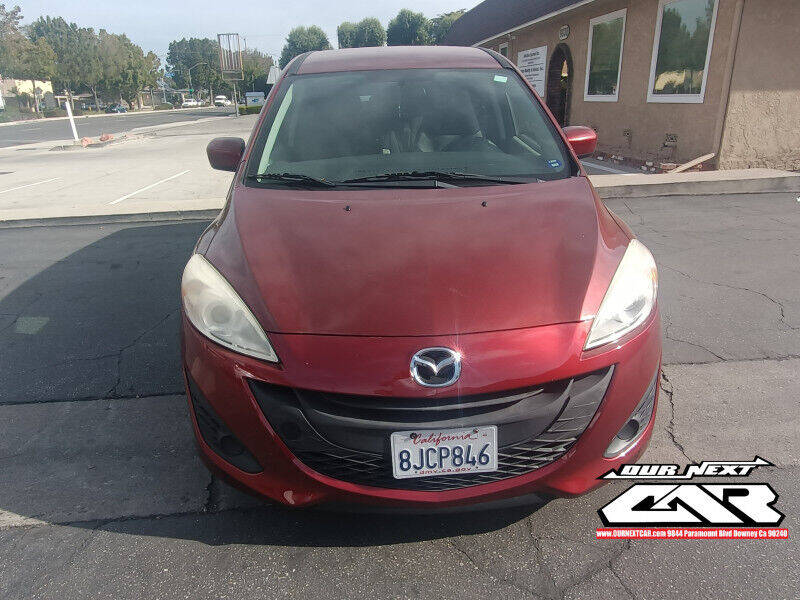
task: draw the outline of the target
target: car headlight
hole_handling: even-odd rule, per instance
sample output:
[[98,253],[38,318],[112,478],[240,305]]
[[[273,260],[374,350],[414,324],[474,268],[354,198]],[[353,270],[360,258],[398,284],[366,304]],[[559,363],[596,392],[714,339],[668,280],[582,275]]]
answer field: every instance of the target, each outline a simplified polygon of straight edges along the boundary
[[204,335],[213,341],[236,352],[272,362],[277,362],[278,358],[262,328],[252,313],[227,280],[201,255],[194,253],[185,267],[181,284],[181,293],[184,310],[191,323]]
[[630,243],[613,277],[592,324],[584,349],[586,350],[615,341],[642,324],[650,314],[656,302],[658,282],[657,269],[652,255],[644,245],[633,238]]

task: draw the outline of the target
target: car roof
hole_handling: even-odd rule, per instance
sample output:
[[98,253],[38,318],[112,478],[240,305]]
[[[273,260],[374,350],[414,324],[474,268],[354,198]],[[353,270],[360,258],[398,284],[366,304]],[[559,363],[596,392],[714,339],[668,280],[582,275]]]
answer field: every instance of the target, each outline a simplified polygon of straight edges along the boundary
[[336,50],[328,50],[311,52],[305,57],[295,73],[299,75],[317,73],[366,70],[378,70],[420,68],[473,68],[496,69],[501,67],[497,60],[484,50],[470,47],[440,46],[394,46],[386,47],[352,48]]

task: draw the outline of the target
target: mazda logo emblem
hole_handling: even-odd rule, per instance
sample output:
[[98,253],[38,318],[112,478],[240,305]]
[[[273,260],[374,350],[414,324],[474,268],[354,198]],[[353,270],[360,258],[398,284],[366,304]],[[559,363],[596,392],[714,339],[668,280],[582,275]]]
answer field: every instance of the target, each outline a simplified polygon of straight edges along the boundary
[[461,369],[461,354],[451,349],[443,347],[434,347],[420,350],[413,355],[410,365],[410,373],[415,382],[426,387],[443,387],[453,384],[458,380]]

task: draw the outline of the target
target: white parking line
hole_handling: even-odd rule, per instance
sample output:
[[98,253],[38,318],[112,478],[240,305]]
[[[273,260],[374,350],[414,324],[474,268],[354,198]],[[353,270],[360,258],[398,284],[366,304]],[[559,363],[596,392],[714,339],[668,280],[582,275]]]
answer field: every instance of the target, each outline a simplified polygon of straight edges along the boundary
[[2,194],[13,191],[29,187],[35,186],[54,181],[60,179],[59,177],[49,179],[29,184],[19,186],[3,190],[0,190],[0,194]]
[[121,202],[127,199],[140,193],[148,190],[161,184],[181,176],[189,172],[191,170],[186,170],[181,172],[156,182],[117,199],[107,203],[109,205],[113,205]]

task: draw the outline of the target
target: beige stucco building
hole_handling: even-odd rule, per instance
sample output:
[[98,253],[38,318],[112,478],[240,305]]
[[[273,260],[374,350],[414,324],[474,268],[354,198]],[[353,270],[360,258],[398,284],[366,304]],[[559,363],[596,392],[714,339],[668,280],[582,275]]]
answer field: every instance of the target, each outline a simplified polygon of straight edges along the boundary
[[800,54],[797,49],[800,38],[800,0],[485,0],[456,22],[444,43],[485,47],[501,52],[521,68],[562,124],[585,124],[597,129],[601,150],[638,159],[681,163],[710,153],[719,168],[770,167],[800,170]]
[[53,94],[53,89],[51,81],[43,81],[37,80],[34,82],[30,80],[4,78],[0,77],[0,93],[5,96],[10,96],[16,93],[24,93],[32,96],[35,88],[40,98],[47,94]]

